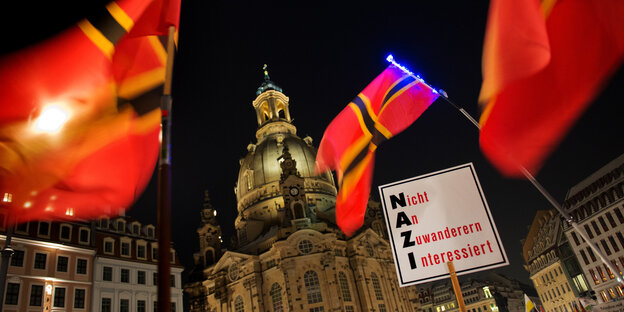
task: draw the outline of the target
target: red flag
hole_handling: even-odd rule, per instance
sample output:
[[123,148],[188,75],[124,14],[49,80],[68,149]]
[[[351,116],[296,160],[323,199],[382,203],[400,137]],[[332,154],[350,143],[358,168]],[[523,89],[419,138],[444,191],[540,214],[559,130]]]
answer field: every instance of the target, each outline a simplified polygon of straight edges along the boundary
[[412,124],[439,95],[423,82],[391,64],[363,90],[330,124],[325,132],[319,147],[316,162],[316,172],[332,169],[337,171],[339,187],[336,203],[336,215],[337,223],[344,233],[350,236],[362,225],[371,185],[375,150],[380,143],[399,133]]
[[624,55],[624,23],[620,20],[624,13],[624,2],[617,0],[587,0],[543,1],[540,9],[540,0],[520,1],[491,0],[483,54],[483,84],[479,102],[486,104],[481,119],[480,145],[484,153],[503,174],[510,176],[522,176],[521,166],[534,173],[539,170],[545,158],[554,148],[600,90],[604,82],[621,63]]
[[136,23],[151,3],[147,0],[124,0],[107,5],[105,14],[84,20],[57,36],[27,49],[0,59],[0,91],[5,95],[3,109],[0,113],[0,193],[12,193],[9,209],[19,222],[35,219],[54,219],[71,217],[92,218],[118,213],[129,206],[143,190],[152,175],[158,153],[158,142],[160,115],[158,99],[145,106],[141,104],[138,97],[143,93],[157,87],[164,81],[165,51],[156,37],[142,37],[130,38],[125,35]]

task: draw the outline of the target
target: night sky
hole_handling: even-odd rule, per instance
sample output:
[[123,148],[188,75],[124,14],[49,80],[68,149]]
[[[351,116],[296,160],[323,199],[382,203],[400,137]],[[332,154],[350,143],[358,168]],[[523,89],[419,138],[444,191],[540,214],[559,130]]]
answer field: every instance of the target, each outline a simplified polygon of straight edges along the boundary
[[[452,100],[478,119],[480,112],[477,102],[481,81],[481,55],[488,5],[479,1],[422,1],[388,2],[372,4],[319,2],[312,6],[301,6],[294,3],[184,0],[182,4],[179,46],[174,69],[172,239],[184,265],[191,268],[193,254],[198,248],[196,232],[205,189],[209,190],[221,224],[226,244],[232,234],[236,208],[234,189],[239,167],[238,160],[247,154],[246,145],[255,143],[256,117],[251,103],[263,78],[262,65],[268,64],[270,77],[290,99],[290,112],[300,137],[311,136],[317,147],[327,125],[359,92],[387,66],[385,57],[392,52],[396,60],[420,75],[432,86],[444,89]],[[374,177],[372,197],[379,200],[376,186],[470,162],[474,164],[511,264],[497,271],[530,284],[527,273],[523,267],[520,240],[525,237],[536,210],[551,209],[548,203],[528,181],[504,178],[484,158],[479,150],[477,129],[454,108],[442,101],[436,101],[410,128],[378,148]],[[556,199],[562,202],[569,188],[624,152],[622,127],[624,84],[624,70],[619,70],[600,95],[547,161],[537,177]],[[55,3],[33,9],[26,6],[9,9],[15,19],[1,21],[6,34],[2,50],[5,53],[50,35],[97,8],[94,3]],[[146,192],[127,213],[146,223],[156,224],[156,185],[154,177]],[[41,27],[31,30],[21,28],[33,20]]]

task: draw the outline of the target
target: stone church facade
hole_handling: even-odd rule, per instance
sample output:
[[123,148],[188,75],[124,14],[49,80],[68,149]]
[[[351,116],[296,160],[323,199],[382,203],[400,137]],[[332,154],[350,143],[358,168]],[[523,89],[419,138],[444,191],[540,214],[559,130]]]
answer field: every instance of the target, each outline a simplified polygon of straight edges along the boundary
[[194,255],[195,267],[185,288],[188,295],[191,311],[231,311],[235,312],[294,311],[308,311],[312,312],[335,311],[407,312],[420,309],[420,302],[415,287],[399,288],[387,234],[378,203],[370,201],[363,228],[350,238],[346,237],[335,224],[335,202],[337,191],[330,171],[319,175],[314,174],[316,150],[310,137],[298,138],[289,110],[289,99],[276,84],[270,81],[267,71],[253,103],[258,123],[257,142],[248,146],[248,153],[240,162],[241,166],[235,190],[237,199],[238,216],[235,221],[236,234],[230,250],[222,250],[221,229],[208,197],[201,213],[201,224],[198,231],[200,251]]

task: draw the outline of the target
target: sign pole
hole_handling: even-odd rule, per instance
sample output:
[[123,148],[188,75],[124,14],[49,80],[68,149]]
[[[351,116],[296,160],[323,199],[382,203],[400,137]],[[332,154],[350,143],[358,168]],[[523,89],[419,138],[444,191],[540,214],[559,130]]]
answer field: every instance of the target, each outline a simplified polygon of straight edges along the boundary
[[460,312],[466,312],[466,309],[462,293],[454,267],[453,261],[448,261],[447,264],[454,291]]

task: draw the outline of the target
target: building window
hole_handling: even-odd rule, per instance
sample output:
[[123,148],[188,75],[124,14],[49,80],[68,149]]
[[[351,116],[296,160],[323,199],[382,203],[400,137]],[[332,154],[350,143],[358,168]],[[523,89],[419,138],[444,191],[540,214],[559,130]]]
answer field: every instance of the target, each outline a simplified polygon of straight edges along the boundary
[[610,243],[611,243],[612,246],[615,251],[615,252],[619,252],[620,249],[619,248],[613,236],[609,236],[608,238]]
[[112,240],[108,240],[108,239],[104,241],[104,253],[109,254],[113,254],[114,252],[114,241]]
[[19,294],[20,284],[16,283],[7,283],[6,290],[5,300],[5,304],[10,305],[16,305],[18,304]]
[[57,269],[56,267],[57,272],[67,272],[68,268],[68,264],[69,258],[64,256],[58,256],[57,259]]
[[170,312],[176,312],[176,304],[175,302],[171,302],[171,308]]
[[98,225],[102,228],[107,229],[109,228],[109,220],[106,218],[102,218],[100,221],[100,225]]
[[170,281],[171,287],[175,288],[177,286],[175,286],[176,284],[175,277],[174,275],[170,275]]
[[152,250],[152,260],[157,261],[158,259],[158,249],[157,247],[153,247]]
[[24,257],[24,251],[22,250],[14,250],[14,254],[12,255],[10,265],[12,266],[19,267],[23,267]]
[[571,235],[577,247],[580,243],[580,242],[575,232],[574,233],[572,230]]
[[321,292],[320,285],[317,273],[313,271],[307,271],[304,275],[304,283],[306,288],[308,304],[319,303],[317,302],[322,302],[322,297]]
[[594,230],[596,233],[596,235],[600,235],[601,233],[600,229],[598,227],[596,222],[595,221],[591,221],[592,226]]
[[[347,306],[349,305],[345,306],[345,312],[354,312],[354,307],[352,306]],[[415,311],[420,311],[416,309]]]
[[609,222],[612,227],[616,227],[616,224],[614,219],[610,212],[606,212],[605,214]]
[[70,225],[62,224],[60,227],[60,239],[66,241],[71,240],[71,227]]
[[137,303],[137,312],[146,312],[146,301],[144,300],[138,300]]
[[309,240],[305,239],[298,243],[298,247],[299,251],[303,254],[307,254],[312,251],[313,247],[312,243]]
[[170,251],[170,263],[175,263],[175,253],[174,251]]
[[379,311],[380,312],[387,312],[385,305],[386,304],[380,304],[378,305]]
[[324,312],[324,307],[320,306],[322,307],[318,307],[310,308],[310,310],[308,311],[313,312]]
[[348,302],[352,301],[351,295],[350,293],[348,281],[345,273],[343,272],[339,272],[339,279],[340,287],[342,292],[343,298],[344,301],[348,301]]
[[50,231],[50,224],[49,222],[45,222],[41,221],[43,222],[39,222],[38,231],[38,235],[41,236],[49,237]]
[[137,248],[137,257],[143,259],[147,258],[146,257],[146,246],[144,245],[138,245]]
[[87,274],[87,265],[88,263],[86,259],[77,259],[76,273],[79,274]]
[[77,309],[84,309],[85,307],[85,296],[86,290],[84,289],[75,289],[74,298],[74,308]]
[[138,235],[139,235],[140,230],[140,226],[137,224],[133,224],[133,234]]
[[490,291],[488,286],[485,286],[484,288],[483,286],[483,290],[485,298],[491,298],[493,297]]
[[377,276],[373,271],[371,274],[371,278],[376,299],[379,300],[383,300],[383,294],[381,289],[380,282]]
[[621,232],[617,232],[616,235],[617,236],[619,241],[623,248],[624,248],[624,237],[622,233]]
[[45,270],[46,266],[47,258],[47,254],[39,253],[35,253],[34,265],[34,269],[38,269]]
[[129,283],[129,269],[121,269],[120,272],[120,281],[123,283]]
[[120,307],[119,311],[122,312],[129,312],[129,299],[120,299]]
[[79,242],[82,243],[88,244],[90,240],[89,241],[90,230],[85,228],[80,228],[79,233]]
[[624,224],[624,217],[618,207],[615,207],[614,211],[620,223],[620,224]]
[[235,312],[244,312],[244,305],[242,297],[240,296],[241,295],[237,296],[235,300],[234,307]]
[[591,258],[592,262],[595,262],[596,260],[595,254],[594,254],[592,249],[590,247],[586,247],[588,248],[586,249]]
[[40,306],[42,305],[43,287],[42,285],[32,285],[31,288],[30,298],[29,302],[29,306]]
[[130,255],[130,243],[126,242],[122,242],[121,245],[121,255],[129,257]]
[[105,281],[112,281],[112,275],[113,277],[112,271],[112,267],[103,266],[103,272],[102,279]]
[[589,227],[586,223],[584,226],[585,231],[586,230],[587,234],[591,240],[592,239],[593,239],[594,236]]
[[63,287],[56,287],[54,291],[54,294],[53,307],[65,307],[65,293],[66,289]]
[[152,227],[148,227],[147,229],[147,233],[148,237],[153,238],[154,236],[154,229]]
[[271,288],[270,293],[270,295],[272,299],[273,311],[276,312],[283,312],[282,300],[282,296],[281,292],[282,290],[281,286],[277,283],[274,283]]
[[589,262],[585,253],[584,250],[580,250],[580,253],[583,260],[586,266],[587,264],[588,266]]
[[607,255],[611,255],[612,253],[605,240],[604,239],[600,240],[601,243],[603,248],[607,254]]
[[111,312],[111,308],[112,302],[111,298],[102,298],[101,305],[101,312]]
[[600,284],[600,281],[597,274],[595,273],[593,269],[589,269],[589,272],[593,279],[595,284],[596,285]]
[[602,227],[605,232],[608,231],[608,228],[606,223],[603,217],[601,215],[598,219],[600,224],[601,224]]
[[158,273],[153,273],[153,284],[154,286],[158,285]]
[[117,223],[117,231],[120,232],[125,232],[125,222],[121,220],[118,220]]
[[146,283],[146,272],[144,271],[139,271],[141,270],[137,271],[137,283],[140,284],[145,285]]

